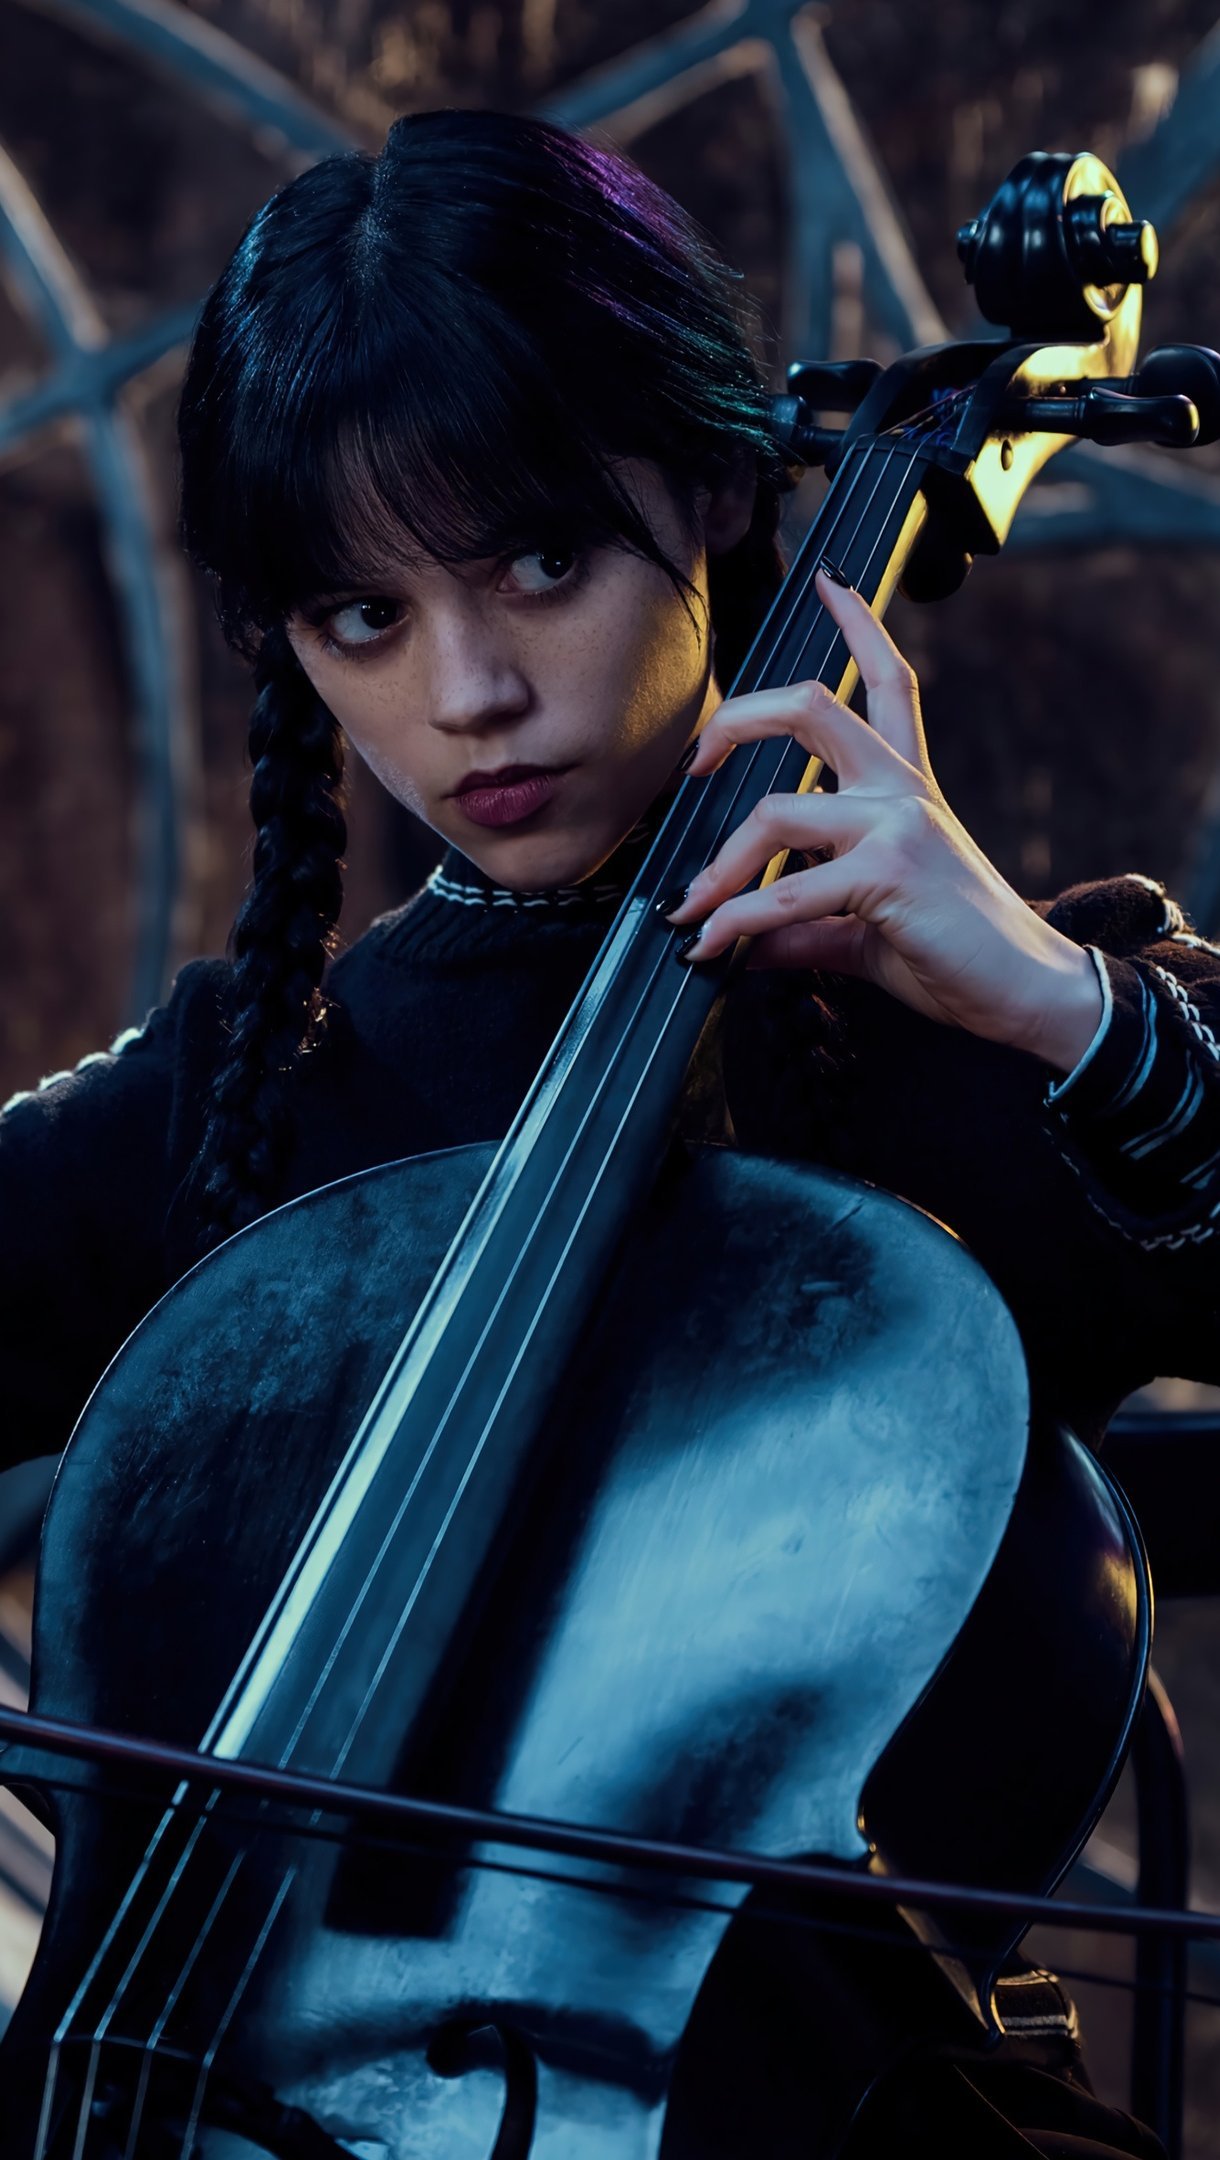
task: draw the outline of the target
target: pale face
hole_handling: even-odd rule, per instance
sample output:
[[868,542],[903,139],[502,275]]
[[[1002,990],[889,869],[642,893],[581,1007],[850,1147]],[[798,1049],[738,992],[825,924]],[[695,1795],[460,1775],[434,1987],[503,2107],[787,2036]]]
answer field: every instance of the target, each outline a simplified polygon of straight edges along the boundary
[[[319,628],[295,614],[286,629],[305,672],[355,748],[390,792],[498,883],[519,891],[575,883],[595,873],[664,787],[683,749],[721,701],[712,673],[707,611],[707,550],[732,545],[749,523],[748,494],[702,495],[693,542],[656,468],[637,461],[622,468],[663,548],[696,586],[690,612],[663,571],[620,548],[596,548],[583,557],[557,552],[450,568],[431,560],[389,574],[378,590],[324,596],[328,615]],[[325,649],[326,635],[351,648],[343,657]]]

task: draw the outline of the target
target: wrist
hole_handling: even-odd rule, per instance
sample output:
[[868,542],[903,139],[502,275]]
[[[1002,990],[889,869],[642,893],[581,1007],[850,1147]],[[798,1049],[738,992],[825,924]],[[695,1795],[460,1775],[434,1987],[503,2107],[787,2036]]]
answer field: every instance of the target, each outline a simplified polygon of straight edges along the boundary
[[1019,1045],[1063,1077],[1073,1072],[1094,1043],[1105,1014],[1105,1002],[1097,965],[1090,950],[1055,932],[1056,948],[1048,954],[1039,980],[1035,1013]]

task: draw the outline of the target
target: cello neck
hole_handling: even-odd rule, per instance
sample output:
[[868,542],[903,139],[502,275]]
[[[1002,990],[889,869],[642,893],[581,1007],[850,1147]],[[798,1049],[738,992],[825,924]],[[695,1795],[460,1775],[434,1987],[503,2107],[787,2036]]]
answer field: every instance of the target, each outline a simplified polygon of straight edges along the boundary
[[[821,765],[791,741],[771,739],[733,757],[710,779],[684,783],[594,965],[348,1451],[204,1743],[216,1753],[367,1776],[386,1772],[386,1734],[401,1745],[488,1561],[507,1510],[530,1466],[531,1444],[555,1378],[591,1304],[627,1217],[657,1171],[690,1055],[725,979],[721,963],[696,971],[675,962],[678,935],[654,912],[657,896],[687,881],[765,793],[811,786]],[[888,600],[923,521],[922,460],[904,443],[871,443],[852,453],[838,472],[733,689],[746,690],[815,677],[845,695],[855,674],[841,634],[814,594],[815,564],[829,553],[878,612]],[[368,1715],[382,1686],[393,1689],[393,1718]]]
[[840,632],[815,597],[812,576],[823,556],[829,556],[879,617],[884,614],[925,521],[927,506],[922,488],[928,466],[916,440],[876,438],[847,453],[728,694],[735,695],[816,678],[839,696],[848,697],[855,681],[855,668]]

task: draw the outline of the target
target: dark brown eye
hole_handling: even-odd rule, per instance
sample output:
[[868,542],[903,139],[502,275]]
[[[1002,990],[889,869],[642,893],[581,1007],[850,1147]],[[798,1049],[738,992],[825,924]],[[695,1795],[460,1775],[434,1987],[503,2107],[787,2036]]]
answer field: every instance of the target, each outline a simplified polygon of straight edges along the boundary
[[[391,625],[397,603],[387,598],[372,598],[344,604],[342,608],[335,610],[330,618],[331,624],[338,624],[343,616],[356,617],[355,626],[379,634]],[[348,632],[340,630],[341,642],[360,642]]]
[[549,545],[514,558],[510,566],[514,582],[525,591],[532,593],[543,593],[566,580],[576,564],[576,549],[565,545]]
[[[382,642],[386,631],[393,626],[393,617],[399,609],[399,602],[387,597],[373,597],[345,603],[331,610],[321,623],[321,643],[331,653],[357,653],[374,648]],[[335,634],[335,626],[343,624],[343,618],[349,618],[348,623]],[[359,635],[361,629],[370,632],[368,636]]]

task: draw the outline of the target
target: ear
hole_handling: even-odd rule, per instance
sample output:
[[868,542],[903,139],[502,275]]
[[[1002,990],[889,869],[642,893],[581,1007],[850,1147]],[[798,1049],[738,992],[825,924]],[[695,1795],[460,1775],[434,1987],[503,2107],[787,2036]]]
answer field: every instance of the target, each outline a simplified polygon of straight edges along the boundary
[[744,537],[750,525],[757,493],[757,475],[753,454],[745,446],[730,472],[718,479],[712,488],[704,491],[703,532],[708,555],[725,554]]

